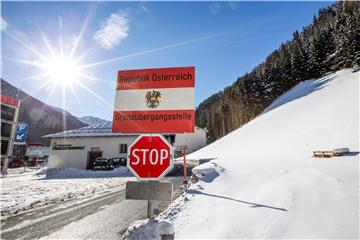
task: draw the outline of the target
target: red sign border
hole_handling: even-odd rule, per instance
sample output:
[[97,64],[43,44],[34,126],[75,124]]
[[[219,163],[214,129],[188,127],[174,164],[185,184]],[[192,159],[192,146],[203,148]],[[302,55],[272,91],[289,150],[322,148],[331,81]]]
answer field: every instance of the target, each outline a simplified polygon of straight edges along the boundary
[[[168,173],[174,168],[174,148],[168,141],[165,137],[160,134],[142,134],[136,138],[130,145],[128,148],[129,149],[127,157],[127,167],[135,176],[138,180],[143,181],[158,181],[160,180]],[[131,148],[143,137],[150,137],[160,137],[169,147],[171,152],[170,155],[170,167],[165,171],[157,178],[143,178],[138,175],[130,166],[130,160]]]
[[[116,83],[116,90],[124,90],[147,89],[151,89],[174,88],[195,88],[195,78],[196,80],[195,71],[195,66],[186,66],[182,67],[176,67],[154,68],[139,69],[123,70],[119,70],[118,73]],[[173,81],[160,82],[158,81],[143,82],[133,83],[120,83],[120,77],[122,75],[128,77],[132,75],[138,75],[149,76],[155,73],[160,74],[160,73],[171,74],[180,73],[185,72],[191,73],[193,79],[188,81],[189,82]]]

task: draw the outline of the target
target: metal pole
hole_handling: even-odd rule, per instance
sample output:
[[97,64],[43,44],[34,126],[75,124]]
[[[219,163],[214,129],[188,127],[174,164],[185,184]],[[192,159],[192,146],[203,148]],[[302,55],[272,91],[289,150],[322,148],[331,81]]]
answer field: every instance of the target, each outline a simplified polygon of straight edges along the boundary
[[[147,200],[147,216],[150,220],[152,217],[152,202],[151,200]],[[150,133],[151,149],[152,147],[152,142],[153,144],[152,139],[153,141],[152,137],[152,133]],[[147,166],[149,166],[148,177],[150,177],[150,164]]]
[[151,200],[148,200],[147,203],[148,208],[147,206],[148,210],[147,208],[147,216],[148,218],[152,218],[152,210],[153,206],[151,205],[153,205]]

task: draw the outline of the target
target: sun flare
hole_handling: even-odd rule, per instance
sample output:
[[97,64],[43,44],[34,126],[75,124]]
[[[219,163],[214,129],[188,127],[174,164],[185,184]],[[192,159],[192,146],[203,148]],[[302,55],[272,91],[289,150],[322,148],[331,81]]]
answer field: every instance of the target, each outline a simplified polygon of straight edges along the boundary
[[77,82],[80,74],[80,68],[73,60],[64,58],[56,58],[48,61],[42,64],[42,68],[44,69],[45,73],[49,78],[49,80],[52,84],[63,87],[67,87],[72,85]]

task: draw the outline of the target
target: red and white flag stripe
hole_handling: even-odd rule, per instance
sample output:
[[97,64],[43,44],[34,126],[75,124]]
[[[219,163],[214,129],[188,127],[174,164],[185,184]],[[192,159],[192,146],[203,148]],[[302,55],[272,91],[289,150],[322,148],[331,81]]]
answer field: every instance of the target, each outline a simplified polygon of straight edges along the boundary
[[[117,90],[116,92],[115,111],[146,111],[169,110],[194,109],[194,88],[163,88],[155,89],[149,88],[151,89],[122,90]],[[159,105],[155,108],[151,108],[147,105],[145,97],[148,92],[154,90],[160,92],[161,96],[161,101]]]

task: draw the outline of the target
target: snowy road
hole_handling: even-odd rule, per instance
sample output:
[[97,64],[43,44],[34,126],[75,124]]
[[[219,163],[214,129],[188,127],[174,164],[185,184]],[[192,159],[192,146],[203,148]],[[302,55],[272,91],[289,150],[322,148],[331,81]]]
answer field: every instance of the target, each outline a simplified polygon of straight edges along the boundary
[[[118,239],[132,221],[136,220],[146,218],[146,209],[147,205],[146,201],[125,200],[125,186],[121,185],[115,190],[109,191],[95,197],[88,197],[55,204],[28,211],[21,214],[3,219],[1,223],[1,239],[36,239],[40,238],[49,239],[69,238],[84,239]],[[170,179],[174,184],[174,189],[176,196],[182,191],[178,188],[182,185],[182,177],[171,177]],[[165,208],[169,203],[160,203],[160,208]]]

